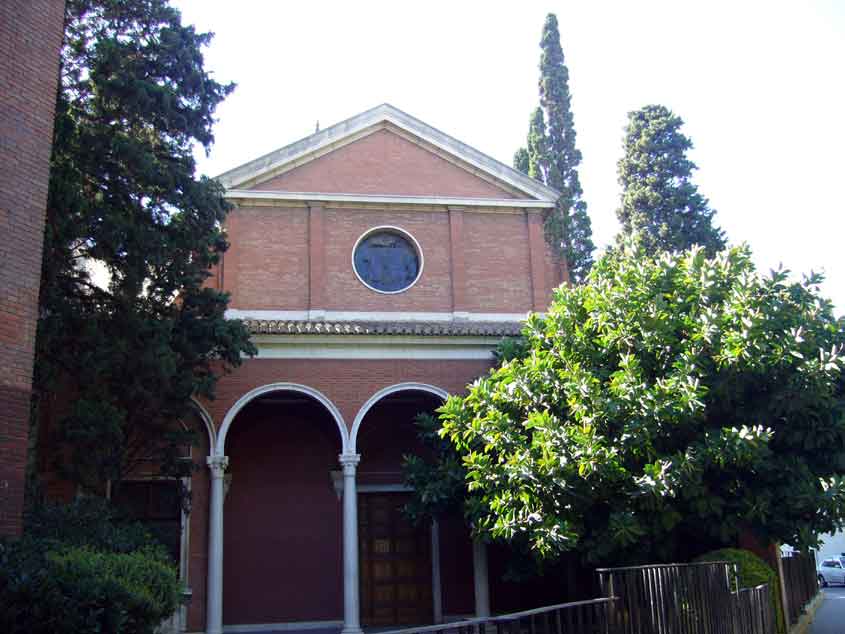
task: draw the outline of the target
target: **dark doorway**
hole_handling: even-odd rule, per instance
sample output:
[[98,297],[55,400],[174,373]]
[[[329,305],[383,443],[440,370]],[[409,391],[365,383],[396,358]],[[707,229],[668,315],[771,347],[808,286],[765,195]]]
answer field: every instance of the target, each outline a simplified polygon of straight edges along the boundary
[[358,499],[360,562],[360,600],[362,625],[370,627],[400,626],[429,624],[433,622],[431,538],[429,525],[414,526],[404,514],[403,507],[408,501],[408,493],[360,493]]

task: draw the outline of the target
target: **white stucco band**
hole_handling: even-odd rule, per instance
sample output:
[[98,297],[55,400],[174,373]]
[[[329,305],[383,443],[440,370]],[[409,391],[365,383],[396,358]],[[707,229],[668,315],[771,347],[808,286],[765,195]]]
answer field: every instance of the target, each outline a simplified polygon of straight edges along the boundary
[[467,198],[436,196],[365,195],[346,193],[330,193],[233,189],[226,192],[225,197],[234,202],[246,205],[267,204],[280,207],[284,204],[303,205],[309,203],[323,203],[329,205],[386,206],[394,206],[411,205],[440,208],[445,212],[448,208],[457,206],[478,211],[491,210],[504,210],[538,212],[554,207],[556,203],[548,201],[505,198]]
[[492,360],[494,351],[500,338],[482,337],[441,337],[377,336],[309,335],[253,335],[253,342],[258,350],[257,359],[377,359]]

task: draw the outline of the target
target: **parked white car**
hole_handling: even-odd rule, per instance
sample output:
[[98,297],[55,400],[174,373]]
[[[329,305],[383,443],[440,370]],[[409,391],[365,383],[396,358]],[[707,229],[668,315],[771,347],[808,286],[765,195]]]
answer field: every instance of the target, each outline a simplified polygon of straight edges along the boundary
[[827,585],[835,583],[840,584],[845,584],[845,557],[840,558],[831,558],[823,560],[817,569],[819,583],[821,587],[826,587]]

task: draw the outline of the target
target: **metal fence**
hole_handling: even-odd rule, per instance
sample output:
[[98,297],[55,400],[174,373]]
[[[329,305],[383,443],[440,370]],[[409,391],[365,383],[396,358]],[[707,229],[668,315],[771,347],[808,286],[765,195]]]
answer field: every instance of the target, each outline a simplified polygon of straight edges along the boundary
[[[384,632],[379,634],[777,634],[775,611],[771,593],[777,591],[764,584],[753,588],[739,589],[734,587],[736,576],[735,565],[724,562],[692,564],[657,565],[597,570],[604,598],[559,604],[505,615],[471,619],[436,625],[408,628]],[[803,587],[806,571],[797,562],[790,567],[800,570]]]
[[777,631],[776,615],[771,593],[778,590],[772,589],[767,583],[756,587],[742,589],[736,592],[734,618],[734,631],[738,634],[742,634],[746,632],[772,634]]
[[597,570],[603,594],[617,597],[609,612],[609,631],[615,634],[774,634],[776,630],[774,609],[771,599],[770,588],[766,585],[740,590],[732,586],[733,565],[725,562],[659,565]]
[[794,553],[782,558],[782,564],[784,579],[784,585],[786,590],[790,623],[796,623],[803,612],[805,607],[819,592],[818,577],[814,552],[807,553]]
[[505,615],[470,619],[437,625],[408,628],[378,634],[563,634],[610,634],[608,627],[609,608],[614,601],[613,597],[559,604]]

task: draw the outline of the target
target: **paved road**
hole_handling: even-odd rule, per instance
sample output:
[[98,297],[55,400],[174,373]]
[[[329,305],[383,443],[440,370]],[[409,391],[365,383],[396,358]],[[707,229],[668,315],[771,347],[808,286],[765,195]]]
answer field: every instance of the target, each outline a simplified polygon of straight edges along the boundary
[[830,586],[822,590],[825,595],[824,602],[817,612],[813,623],[810,630],[810,634],[845,634],[845,587],[841,586]]

